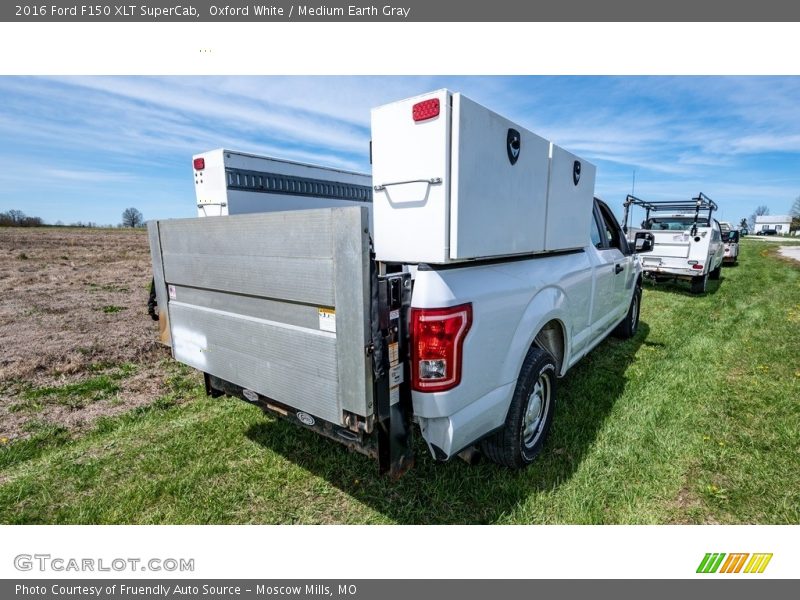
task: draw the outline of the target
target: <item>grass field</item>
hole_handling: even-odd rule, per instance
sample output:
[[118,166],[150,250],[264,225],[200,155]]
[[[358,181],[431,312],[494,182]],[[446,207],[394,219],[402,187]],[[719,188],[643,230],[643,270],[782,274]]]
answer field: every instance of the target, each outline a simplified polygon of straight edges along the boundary
[[[0,523],[788,523],[800,523],[800,264],[777,258],[772,245],[745,240],[740,266],[724,268],[722,281],[710,283],[707,295],[691,296],[686,285],[645,285],[640,331],[632,341],[607,340],[561,380],[554,427],[541,457],[527,471],[513,472],[489,464],[435,463],[419,443],[416,468],[396,483],[377,476],[374,463],[316,435],[268,417],[238,399],[206,399],[196,373],[165,361],[162,394],[156,401],[119,414],[99,417],[90,428],[76,432],[51,422],[28,428],[28,434],[0,447]],[[106,365],[62,386],[25,387],[20,403],[113,397],[136,366]]]

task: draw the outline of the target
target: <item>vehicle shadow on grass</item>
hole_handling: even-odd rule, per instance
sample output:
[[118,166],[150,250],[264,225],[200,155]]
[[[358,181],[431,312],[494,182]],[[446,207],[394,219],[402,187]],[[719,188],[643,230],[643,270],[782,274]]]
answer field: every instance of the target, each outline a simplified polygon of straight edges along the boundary
[[[647,341],[649,326],[642,321],[636,337],[625,341],[609,338],[571,369],[565,378],[558,382],[557,410],[551,431],[542,453],[530,467],[521,471],[513,471],[483,460],[476,465],[469,465],[457,458],[443,464],[432,459],[416,428],[416,466],[397,481],[378,475],[376,462],[352,452],[311,432],[279,420],[271,420],[251,427],[247,433],[249,438],[313,473],[394,522],[413,524],[501,523],[530,498],[549,493],[570,480],[591,448],[610,411],[625,391],[627,368],[635,361],[637,352],[642,345],[655,345]],[[567,522],[556,513],[545,518],[549,522]]]
[[644,282],[644,288],[664,293],[669,293],[684,296],[695,297],[714,296],[719,290],[721,285],[726,278],[724,274],[717,280],[709,279],[707,283],[706,292],[701,294],[695,294],[691,292],[690,282],[681,280],[675,281],[656,282],[648,281]]

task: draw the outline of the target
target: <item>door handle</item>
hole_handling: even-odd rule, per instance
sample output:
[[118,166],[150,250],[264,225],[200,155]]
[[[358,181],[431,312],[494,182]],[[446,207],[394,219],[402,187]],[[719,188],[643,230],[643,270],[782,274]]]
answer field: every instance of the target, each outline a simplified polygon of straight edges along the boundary
[[615,267],[615,274],[617,274],[621,273],[624,269],[623,265],[619,264],[616,264]]

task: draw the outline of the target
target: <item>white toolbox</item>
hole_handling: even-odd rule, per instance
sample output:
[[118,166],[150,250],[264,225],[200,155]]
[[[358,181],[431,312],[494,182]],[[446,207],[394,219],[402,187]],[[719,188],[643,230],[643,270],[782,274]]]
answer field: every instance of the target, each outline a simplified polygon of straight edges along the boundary
[[594,166],[554,146],[546,140],[460,94],[442,90],[372,109],[373,210],[376,258],[381,261],[438,264],[492,257],[570,249],[584,246],[589,236],[595,173]]

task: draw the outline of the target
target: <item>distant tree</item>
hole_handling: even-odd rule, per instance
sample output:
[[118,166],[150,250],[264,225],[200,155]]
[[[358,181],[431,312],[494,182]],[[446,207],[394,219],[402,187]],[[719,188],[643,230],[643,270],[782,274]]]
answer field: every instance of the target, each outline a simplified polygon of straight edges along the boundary
[[740,224],[740,228],[745,229],[749,228],[748,227],[748,223],[746,218],[742,218]]
[[800,196],[798,196],[794,201],[790,210],[789,214],[793,217],[800,217]]
[[124,210],[122,214],[122,225],[125,227],[140,227],[143,223],[144,219],[142,214],[138,209],[131,207]]
[[754,213],[750,217],[749,222],[750,226],[750,230],[753,231],[755,227],[755,222],[756,216],[760,216],[769,215],[769,208],[765,205],[761,205],[756,208]]
[[25,216],[19,221],[18,225],[21,227],[39,227],[43,225],[43,220],[39,217],[31,217]]
[[24,220],[26,216],[24,212],[20,210],[13,209],[8,211],[8,213],[15,224],[19,224]]

